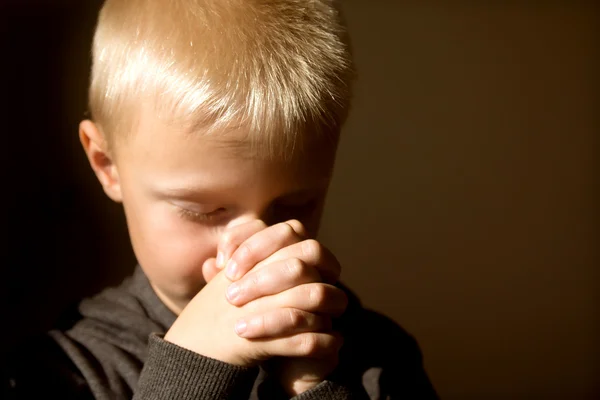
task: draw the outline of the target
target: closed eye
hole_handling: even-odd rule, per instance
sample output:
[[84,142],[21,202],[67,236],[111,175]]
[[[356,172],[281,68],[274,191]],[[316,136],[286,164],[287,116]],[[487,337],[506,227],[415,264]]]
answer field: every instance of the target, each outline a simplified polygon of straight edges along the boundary
[[227,212],[226,208],[221,207],[209,212],[199,212],[184,208],[180,207],[177,207],[177,211],[181,218],[194,222],[201,223],[215,223],[221,221],[226,216]]

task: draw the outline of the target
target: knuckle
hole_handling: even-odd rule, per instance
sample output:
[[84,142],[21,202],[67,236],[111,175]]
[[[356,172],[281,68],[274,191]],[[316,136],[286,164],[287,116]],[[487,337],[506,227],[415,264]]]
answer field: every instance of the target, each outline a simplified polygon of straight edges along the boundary
[[300,233],[304,232],[304,227],[302,223],[297,219],[292,219],[286,222],[297,234],[302,234]]
[[290,310],[288,311],[288,315],[289,321],[291,326],[298,328],[302,328],[307,326],[308,322],[306,317],[303,313],[298,310]]
[[258,232],[266,228],[267,228],[267,226],[265,222],[259,219],[256,219],[251,222],[253,231]]
[[259,270],[259,271],[249,274],[248,285],[251,287],[260,287],[262,283],[265,279],[266,278],[265,273],[263,270]]
[[307,333],[300,336],[299,351],[301,355],[308,356],[312,355],[316,353],[318,349],[318,336],[314,333]]
[[308,285],[307,290],[308,291],[307,296],[308,302],[311,307],[316,308],[320,306],[325,300],[326,294],[325,287],[319,283],[315,285]]
[[303,256],[309,259],[319,259],[322,254],[322,246],[317,240],[313,239],[309,239],[301,242],[301,248]]
[[294,258],[286,260],[285,265],[285,271],[289,278],[294,279],[300,278],[303,274],[305,268],[305,264],[301,259]]
[[236,250],[235,256],[237,261],[239,262],[243,262],[249,260],[252,256],[254,250],[254,246],[250,242],[246,241],[239,248],[237,252]]
[[292,226],[288,223],[285,222],[277,224],[278,233],[282,236],[287,238],[292,237],[296,235],[295,231]]

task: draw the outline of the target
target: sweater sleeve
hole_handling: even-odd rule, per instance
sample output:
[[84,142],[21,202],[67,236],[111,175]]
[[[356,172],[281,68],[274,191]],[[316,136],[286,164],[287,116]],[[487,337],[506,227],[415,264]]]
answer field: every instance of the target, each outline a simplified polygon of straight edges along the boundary
[[187,399],[239,399],[248,398],[258,372],[258,368],[249,368],[239,367],[200,355],[168,342],[154,334],[150,336],[147,360],[142,371],[138,385],[138,389],[134,397],[135,400]]

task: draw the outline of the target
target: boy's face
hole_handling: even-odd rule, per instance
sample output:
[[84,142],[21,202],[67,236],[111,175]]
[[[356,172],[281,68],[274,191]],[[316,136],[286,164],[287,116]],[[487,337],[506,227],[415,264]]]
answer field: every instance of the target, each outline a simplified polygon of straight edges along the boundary
[[316,235],[333,164],[333,152],[321,150],[317,143],[292,161],[270,161],[249,155],[248,146],[238,139],[244,132],[235,131],[207,136],[187,133],[166,125],[149,113],[144,113],[136,132],[117,146],[112,159],[102,148],[102,138],[89,120],[82,123],[80,135],[93,168],[110,197],[123,202],[132,244],[138,260],[160,298],[174,312],[179,313],[206,283],[202,272],[205,261],[216,256],[218,242],[227,227],[253,219],[261,219],[269,225],[294,218],[300,220],[312,236]]

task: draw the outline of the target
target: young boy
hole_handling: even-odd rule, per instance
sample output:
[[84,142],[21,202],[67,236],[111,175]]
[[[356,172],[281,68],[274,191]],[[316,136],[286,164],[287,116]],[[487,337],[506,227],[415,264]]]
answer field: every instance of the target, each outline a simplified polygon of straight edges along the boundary
[[259,399],[437,398],[423,368],[417,343],[391,320],[362,308],[356,298],[338,282],[340,267],[334,256],[315,239],[333,166],[340,129],[349,106],[352,67],[344,31],[338,13],[329,0],[107,0],[100,14],[94,42],[90,105],[93,118],[80,124],[80,138],[91,165],[107,195],[124,206],[133,247],[140,266],[123,284],[82,302],[68,325],[53,331],[13,363],[6,378],[6,395],[16,398],[38,397],[116,399]]

